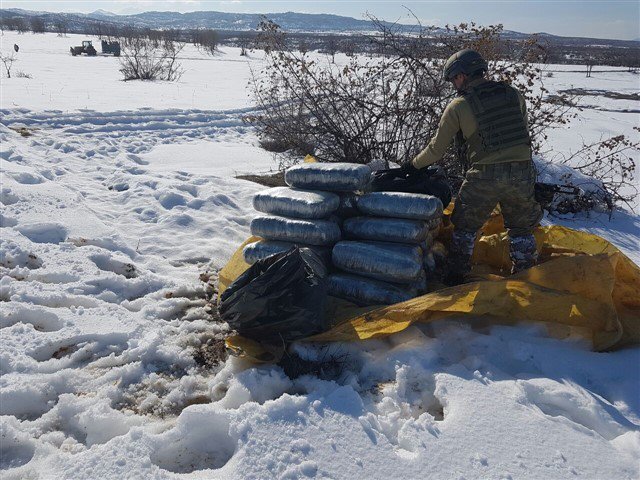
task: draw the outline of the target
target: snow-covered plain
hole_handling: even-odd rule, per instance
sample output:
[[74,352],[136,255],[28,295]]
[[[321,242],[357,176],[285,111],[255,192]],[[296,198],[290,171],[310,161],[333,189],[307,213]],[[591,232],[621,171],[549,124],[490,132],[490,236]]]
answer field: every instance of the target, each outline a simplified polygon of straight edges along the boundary
[[[640,477],[640,347],[609,353],[595,353],[580,339],[550,339],[542,326],[482,327],[452,320],[425,327],[414,327],[386,339],[359,343],[296,347],[301,356],[311,359],[333,354],[348,359],[341,376],[329,380],[306,376],[291,380],[275,365],[256,368],[235,357],[216,367],[197,361],[196,351],[225,332],[224,326],[210,321],[199,273],[216,271],[249,234],[252,195],[263,187],[234,177],[275,168],[272,157],[256,147],[256,138],[240,117],[252,109],[245,87],[252,68],[259,70],[262,60],[257,52],[247,60],[231,47],[212,58],[187,48],[184,61],[185,73],[179,83],[120,82],[116,58],[72,58],[67,50],[87,37],[5,33],[0,39],[2,53],[19,44],[19,61],[13,66],[34,78],[2,78],[0,102],[1,179],[0,254],[0,475],[3,479],[204,478],[253,478],[632,479]],[[549,150],[567,152],[578,147],[579,137],[596,138],[609,132],[632,134],[638,118],[639,102],[586,97],[583,102],[603,108],[586,110],[566,128],[552,133]],[[606,215],[549,220],[608,237],[638,264],[640,260],[640,218],[633,212],[617,211],[610,222]],[[590,80],[564,66],[551,66],[555,76],[545,79],[552,91],[572,86],[628,92],[638,90],[638,76],[625,72],[595,72]],[[33,135],[22,138],[14,129],[25,126]]]

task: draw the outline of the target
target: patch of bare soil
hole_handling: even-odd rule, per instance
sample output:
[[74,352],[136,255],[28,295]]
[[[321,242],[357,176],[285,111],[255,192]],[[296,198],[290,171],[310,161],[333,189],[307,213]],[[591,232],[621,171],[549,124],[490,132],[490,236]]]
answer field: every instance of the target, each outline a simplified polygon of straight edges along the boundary
[[209,368],[217,366],[227,360],[228,356],[228,352],[226,348],[225,341],[223,338],[212,338],[200,346],[194,353],[193,357],[196,364],[202,367]]
[[10,126],[9,128],[20,134],[21,136],[26,137],[32,136],[33,134],[37,129],[32,128],[30,129],[26,127],[22,126],[23,127],[16,127]]

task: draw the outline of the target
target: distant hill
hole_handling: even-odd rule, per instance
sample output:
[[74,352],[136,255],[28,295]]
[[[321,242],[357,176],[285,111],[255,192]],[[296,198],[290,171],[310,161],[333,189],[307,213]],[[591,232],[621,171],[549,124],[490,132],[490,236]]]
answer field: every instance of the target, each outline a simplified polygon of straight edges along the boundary
[[[151,11],[132,15],[118,15],[102,10],[97,10],[89,14],[40,12],[18,9],[0,9],[0,17],[21,17],[27,20],[34,16],[44,17],[45,21],[52,24],[61,19],[67,23],[70,32],[85,33],[90,25],[100,22],[121,25],[130,25],[138,27],[160,29],[180,29],[209,28],[222,31],[246,31],[255,29],[264,15],[258,14],[236,13],[209,11],[200,11],[184,13]],[[329,14],[309,14],[292,12],[265,14],[288,32],[327,33],[342,34],[370,32],[376,30],[373,23],[369,20]],[[583,46],[588,45],[623,46],[638,47],[639,41],[610,40],[575,37],[564,37],[542,33],[540,35],[552,42],[567,45]],[[403,33],[415,30],[416,26],[407,24],[394,24],[383,22],[389,26],[393,26]],[[505,31],[503,35],[513,38],[523,38],[531,35],[513,31]]]

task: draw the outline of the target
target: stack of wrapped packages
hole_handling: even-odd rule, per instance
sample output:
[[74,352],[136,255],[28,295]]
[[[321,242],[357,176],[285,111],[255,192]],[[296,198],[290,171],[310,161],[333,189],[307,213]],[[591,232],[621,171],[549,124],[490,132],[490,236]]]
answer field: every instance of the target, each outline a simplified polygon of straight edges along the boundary
[[364,190],[370,181],[371,170],[368,166],[345,163],[328,164],[316,163],[306,163],[289,168],[285,173],[285,181],[288,187],[276,187],[257,193],[254,198],[253,204],[255,209],[268,215],[256,217],[251,224],[251,233],[264,239],[246,246],[244,250],[245,261],[250,264],[273,254],[289,250],[292,246],[307,247],[316,252],[330,264],[331,247],[342,238],[340,226],[341,219],[335,214],[348,197],[345,193]]
[[425,292],[428,280],[434,277],[443,255],[441,244],[434,244],[442,219],[442,203],[438,198],[428,195],[397,192],[366,192],[372,173],[368,166],[345,163],[326,164],[308,163],[289,168],[285,173],[285,181],[289,187],[277,187],[258,193],[254,198],[254,209],[269,215],[257,217],[251,222],[251,233],[262,240],[245,246],[244,257],[249,264],[273,254],[289,250],[294,245],[311,248],[323,258],[332,272],[328,279],[328,294],[362,305],[391,304],[407,300]]

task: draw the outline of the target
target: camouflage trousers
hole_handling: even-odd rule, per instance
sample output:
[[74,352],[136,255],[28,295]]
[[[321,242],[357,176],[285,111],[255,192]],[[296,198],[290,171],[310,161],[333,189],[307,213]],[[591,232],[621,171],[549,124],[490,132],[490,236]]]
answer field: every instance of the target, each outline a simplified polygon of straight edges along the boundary
[[497,204],[500,204],[505,224],[510,240],[510,254],[513,265],[513,272],[535,265],[537,258],[535,241],[532,234],[534,228],[542,217],[542,209],[534,197],[535,173],[532,161],[519,161],[489,165],[475,165],[468,171],[456,200],[451,220],[454,226],[454,233],[451,252],[452,267],[461,271],[468,271],[474,241],[478,231],[486,221]]
[[535,173],[532,162],[519,161],[513,162],[489,165],[473,166],[467,173],[455,203],[455,208],[451,219],[456,229],[467,231],[477,232],[489,217],[495,207],[499,202],[509,236],[516,237],[531,234],[535,226],[542,217],[542,209],[534,197]]

